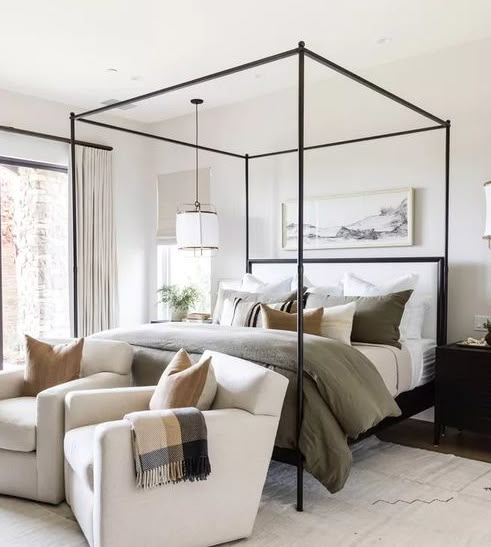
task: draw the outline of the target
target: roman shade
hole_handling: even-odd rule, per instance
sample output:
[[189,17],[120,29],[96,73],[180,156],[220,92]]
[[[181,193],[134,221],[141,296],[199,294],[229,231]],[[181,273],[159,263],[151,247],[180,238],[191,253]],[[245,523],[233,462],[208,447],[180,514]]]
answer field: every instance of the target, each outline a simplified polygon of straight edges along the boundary
[[[195,170],[190,170],[158,175],[157,180],[158,202],[158,217],[157,240],[169,244],[176,244],[176,215],[178,204],[190,202],[195,193]],[[210,191],[210,168],[199,169],[200,191],[200,198],[203,203],[209,203]]]

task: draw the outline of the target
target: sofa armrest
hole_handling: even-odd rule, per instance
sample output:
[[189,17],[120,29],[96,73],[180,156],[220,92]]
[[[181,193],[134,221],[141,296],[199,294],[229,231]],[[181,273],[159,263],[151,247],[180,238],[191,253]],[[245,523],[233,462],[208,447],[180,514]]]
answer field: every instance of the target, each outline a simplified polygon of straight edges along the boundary
[[23,395],[24,377],[24,368],[20,366],[18,370],[0,371],[0,400],[20,397]]
[[65,425],[66,431],[76,428],[84,426],[122,419],[126,413],[143,410],[148,410],[149,401],[156,387],[152,386],[150,387],[136,387],[112,389],[103,389],[80,392],[72,392],[67,395],[65,403]]
[[[66,394],[74,390],[84,390],[100,388],[117,387],[127,385],[129,380],[127,376],[106,372],[85,377],[49,388],[39,393],[37,397],[37,435],[36,450],[38,462],[38,488],[40,492],[51,492],[54,484],[59,484],[63,491],[63,441],[65,430],[65,422],[64,403]],[[63,493],[59,491],[54,499],[63,499]]]

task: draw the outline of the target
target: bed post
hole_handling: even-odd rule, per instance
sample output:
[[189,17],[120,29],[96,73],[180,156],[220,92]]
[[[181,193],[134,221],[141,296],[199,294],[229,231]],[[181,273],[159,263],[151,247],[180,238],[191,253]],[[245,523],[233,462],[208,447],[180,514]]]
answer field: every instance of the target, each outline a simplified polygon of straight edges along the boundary
[[245,153],[245,245],[246,263],[246,267],[245,271],[248,273],[251,273],[251,269],[249,261],[250,252],[249,245],[249,155]]
[[303,458],[300,448],[300,442],[303,414],[303,364],[304,353],[303,342],[303,238],[304,174],[304,67],[305,63],[304,42],[299,42],[298,65],[298,209],[297,232],[297,328],[297,402],[296,435],[297,477],[297,511],[303,511]]
[[447,344],[447,329],[448,307],[448,292],[449,252],[449,202],[450,180],[450,137],[451,121],[446,119],[445,136],[445,231],[444,260],[443,291],[444,295],[443,310],[443,321],[442,343]]
[[70,157],[71,179],[72,219],[72,249],[73,271],[73,336],[78,337],[78,297],[77,293],[78,285],[78,270],[77,247],[77,214],[76,191],[76,154],[75,131],[75,115],[72,111],[70,114]]

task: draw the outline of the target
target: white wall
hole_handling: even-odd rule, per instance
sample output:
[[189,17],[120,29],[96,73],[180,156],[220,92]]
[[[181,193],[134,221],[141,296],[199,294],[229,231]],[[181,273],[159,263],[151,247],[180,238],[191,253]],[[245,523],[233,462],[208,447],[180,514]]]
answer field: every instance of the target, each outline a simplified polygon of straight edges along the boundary
[[[148,303],[150,298],[148,288],[150,255],[153,251],[154,227],[148,212],[156,207],[153,192],[153,178],[148,169],[151,150],[143,139],[119,132],[109,131],[77,123],[77,138],[114,146],[113,162],[115,191],[115,212],[117,227],[117,234],[120,304],[120,325],[125,326],[136,325],[148,320],[149,314]],[[79,109],[22,95],[0,91],[0,124],[63,136],[69,136],[69,113]],[[0,132],[0,155],[13,156],[66,165],[68,161],[68,145],[37,139],[22,137]],[[118,125],[130,125],[121,119],[113,119]],[[133,128],[142,129],[141,125],[131,124]]]
[[[484,216],[482,183],[491,177],[491,102],[488,95],[491,82],[488,68],[491,40],[486,40],[379,67],[366,73],[366,77],[441,117],[452,119],[451,167],[449,340],[454,340],[473,333],[473,314],[491,314],[491,255],[482,239]],[[417,135],[309,152],[306,156],[306,196],[352,192],[360,190],[410,186],[416,188],[416,238],[414,247],[319,251],[316,255],[331,256],[440,255],[443,251],[444,130]],[[306,129],[306,145],[433,124],[337,75],[323,82],[310,82],[307,88]],[[203,111],[200,119],[201,143],[249,154],[296,146],[296,93],[293,89],[234,105]],[[200,165],[212,167],[211,197],[219,212],[221,227],[221,249],[213,264],[213,280],[240,276],[244,270],[244,222],[243,161],[202,152]],[[279,210],[281,200],[295,197],[296,159],[294,155],[254,161],[251,165],[251,257],[294,256],[280,251]],[[194,159],[193,150],[160,143],[154,145],[154,173],[167,173],[192,168]],[[152,130],[171,137],[193,141],[193,117],[187,116],[153,126]],[[199,96],[199,90],[192,90],[190,94]]]

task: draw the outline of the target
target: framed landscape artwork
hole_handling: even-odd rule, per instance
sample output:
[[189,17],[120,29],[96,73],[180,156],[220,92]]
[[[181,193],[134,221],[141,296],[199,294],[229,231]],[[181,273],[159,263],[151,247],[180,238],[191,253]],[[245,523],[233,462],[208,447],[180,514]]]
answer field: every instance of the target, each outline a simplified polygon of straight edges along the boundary
[[[414,192],[412,188],[403,188],[312,198],[306,198],[304,202],[304,250],[365,247],[411,246],[413,242],[413,198]],[[282,249],[294,251],[297,247],[297,200],[290,200],[282,203]]]

